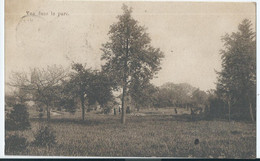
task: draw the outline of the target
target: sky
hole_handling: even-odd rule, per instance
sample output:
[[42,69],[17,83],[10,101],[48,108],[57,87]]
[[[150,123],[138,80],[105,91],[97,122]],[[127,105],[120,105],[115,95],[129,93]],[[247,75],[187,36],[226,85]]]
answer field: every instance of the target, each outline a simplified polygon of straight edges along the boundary
[[[40,67],[44,68],[48,65],[56,64],[68,67],[72,61],[76,62],[85,63],[94,69],[99,69],[102,64],[100,58],[102,54],[101,45],[108,41],[108,33],[110,25],[117,22],[117,15],[122,14],[122,6],[123,2],[117,1],[112,2],[90,1],[71,1],[29,0],[9,0],[5,2],[5,82],[8,82],[10,76],[13,71],[21,71],[28,72],[30,68],[36,67]],[[221,2],[164,2],[132,1],[123,3],[134,9],[132,15],[141,25],[146,27],[154,47],[159,48],[164,52],[165,57],[162,62],[161,66],[162,68],[156,76],[151,82],[155,85],[159,86],[167,82],[180,83],[186,82],[204,91],[215,88],[216,76],[216,71],[221,71],[221,60],[219,50],[223,48],[223,42],[221,42],[221,37],[228,33],[236,32],[239,23],[246,18],[252,21],[254,28],[255,22],[255,3]]]

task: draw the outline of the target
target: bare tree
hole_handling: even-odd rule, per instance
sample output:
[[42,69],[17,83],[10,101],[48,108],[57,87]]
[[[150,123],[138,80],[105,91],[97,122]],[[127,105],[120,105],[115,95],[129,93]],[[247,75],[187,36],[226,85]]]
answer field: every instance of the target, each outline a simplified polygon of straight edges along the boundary
[[16,72],[12,74],[11,80],[8,84],[11,86],[15,87],[20,91],[26,92],[26,93],[30,95],[30,99],[36,102],[40,102],[40,103],[44,104],[47,112],[47,119],[49,122],[50,118],[50,111],[55,101],[58,100],[58,96],[60,91],[60,86],[62,83],[66,78],[68,74],[67,73],[61,66],[51,65],[53,66],[47,66],[47,68],[46,69],[42,68],[35,68],[31,69],[29,74]]

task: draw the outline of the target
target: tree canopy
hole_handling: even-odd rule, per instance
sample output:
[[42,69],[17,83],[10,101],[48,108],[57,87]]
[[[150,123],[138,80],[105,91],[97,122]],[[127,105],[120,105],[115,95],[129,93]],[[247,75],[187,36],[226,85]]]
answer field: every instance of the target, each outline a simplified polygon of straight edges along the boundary
[[243,107],[249,107],[246,109],[249,109],[252,121],[254,121],[254,119],[252,106],[255,105],[256,93],[256,44],[255,33],[252,27],[252,23],[246,18],[238,27],[238,31],[231,34],[227,34],[221,39],[224,43],[224,48],[220,52],[222,60],[222,70],[218,74],[218,78],[217,89],[221,96],[229,105],[237,105],[237,111],[241,110],[243,111],[247,110]]
[[122,88],[122,120],[121,118],[122,123],[125,123],[125,119],[124,98],[128,91],[129,85],[137,82],[141,84],[147,83],[160,69],[161,58],[162,59],[164,55],[159,48],[155,48],[151,46],[151,40],[144,26],[140,26],[137,20],[136,20],[131,16],[132,8],[128,8],[125,4],[122,8],[124,13],[118,16],[118,22],[111,25],[109,33],[109,40],[107,43],[103,44],[101,49],[103,53],[101,60],[103,60],[106,62],[102,69],[111,75],[118,86]]

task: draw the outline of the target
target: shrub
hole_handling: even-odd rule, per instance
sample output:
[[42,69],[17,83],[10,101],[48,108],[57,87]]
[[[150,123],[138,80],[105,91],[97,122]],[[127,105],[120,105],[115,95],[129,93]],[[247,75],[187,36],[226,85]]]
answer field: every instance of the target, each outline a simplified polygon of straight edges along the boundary
[[35,135],[35,140],[33,141],[33,145],[38,146],[51,146],[55,144],[56,144],[56,137],[55,133],[52,129],[45,125],[40,127]]
[[27,139],[18,135],[19,134],[15,134],[10,136],[5,140],[5,152],[7,153],[9,152],[17,154],[18,152],[22,152],[22,151],[26,150],[26,149],[28,145]]
[[29,115],[29,114],[25,105],[21,104],[15,104],[11,112],[7,115],[6,122],[5,126],[6,130],[25,130],[30,128]]
[[104,114],[108,114],[111,113],[112,108],[111,107],[107,107],[105,108],[104,109]]
[[42,107],[38,107],[38,110],[39,114],[38,115],[39,119],[42,119],[44,115],[44,111]]
[[127,105],[126,112],[128,114],[132,113],[130,111],[130,107],[128,106]]
[[41,113],[43,112],[39,113],[39,119],[42,119],[43,117],[43,113]]

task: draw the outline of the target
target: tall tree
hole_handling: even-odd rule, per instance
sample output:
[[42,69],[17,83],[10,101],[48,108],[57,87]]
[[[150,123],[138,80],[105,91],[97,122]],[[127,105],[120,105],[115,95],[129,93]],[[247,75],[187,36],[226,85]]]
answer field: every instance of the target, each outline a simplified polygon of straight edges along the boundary
[[154,48],[150,45],[151,40],[149,36],[146,32],[146,27],[140,26],[136,20],[132,18],[131,14],[132,12],[132,8],[128,8],[125,4],[122,8],[124,13],[118,16],[118,22],[111,25],[109,33],[109,41],[105,44],[103,44],[101,50],[104,52],[101,59],[106,61],[106,63],[103,67],[103,70],[109,73],[113,78],[115,82],[117,82],[118,86],[122,88],[122,114],[121,121],[124,125],[125,121],[125,97],[128,91],[128,87],[130,82],[137,79],[141,82],[147,82],[159,71],[161,59],[163,58],[163,53],[158,48]]
[[231,112],[231,106],[235,104],[242,107],[247,107],[252,120],[253,121],[255,120],[254,115],[254,110],[252,106],[255,106],[256,92],[256,44],[255,33],[252,27],[252,23],[248,19],[244,19],[238,27],[238,31],[231,34],[232,35],[227,34],[221,39],[224,43],[224,49],[220,51],[221,56],[222,60],[222,71],[218,73],[218,80],[217,89],[219,93],[221,93],[222,98],[226,101],[229,107],[229,116]]

